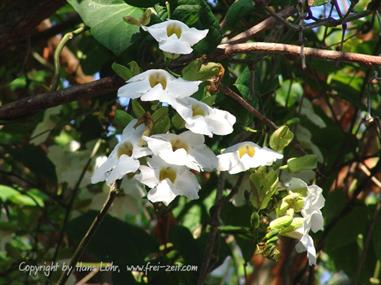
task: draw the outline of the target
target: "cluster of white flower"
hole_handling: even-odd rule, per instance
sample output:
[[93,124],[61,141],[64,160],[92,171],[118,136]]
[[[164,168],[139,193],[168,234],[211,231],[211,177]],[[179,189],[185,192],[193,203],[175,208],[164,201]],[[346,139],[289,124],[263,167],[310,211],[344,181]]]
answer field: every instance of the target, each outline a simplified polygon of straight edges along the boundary
[[[165,70],[159,69],[150,69],[131,78],[118,91],[118,96],[133,99],[139,99],[143,101],[158,101],[173,107],[185,122],[185,127],[189,130],[178,135],[169,133],[149,136],[144,136],[145,125],[134,120],[130,122],[123,132],[121,140],[115,147],[107,159],[96,169],[92,178],[93,184],[104,180],[109,185],[129,174],[139,171],[135,176],[137,180],[150,188],[147,198],[152,202],[163,202],[166,206],[178,195],[183,195],[190,199],[197,199],[200,186],[195,175],[190,171],[213,171],[217,169],[231,173],[236,173],[262,165],[269,165],[277,159],[283,158],[281,155],[266,148],[262,148],[251,142],[246,142],[227,148],[225,152],[217,157],[204,143],[204,136],[225,135],[232,133],[236,120],[235,116],[226,111],[213,108],[202,102],[190,96],[197,92],[201,81],[190,81],[175,77]],[[189,27],[180,21],[169,20],[143,29],[149,32],[157,41],[161,50],[174,54],[188,54],[192,52],[191,47],[207,35],[208,30],[199,30]],[[146,156],[150,156],[145,165],[141,165],[139,159]]]
[[[236,121],[235,116],[226,111],[213,108],[191,96],[198,91],[201,81],[190,81],[179,78],[162,69],[151,69],[130,78],[123,87],[118,90],[118,96],[130,99],[139,99],[143,101],[158,101],[166,104],[173,108],[185,122],[185,127],[189,130],[179,134],[166,133],[148,136],[146,131],[149,127],[139,120],[132,120],[124,130],[120,141],[105,161],[95,169],[92,179],[93,184],[104,181],[109,185],[129,174],[129,178],[132,177],[150,188],[147,197],[152,203],[161,202],[168,206],[179,194],[190,199],[197,199],[200,186],[194,173],[202,171],[228,171],[231,175],[262,166],[269,166],[277,160],[282,159],[283,155],[265,147],[261,147],[252,142],[241,142],[228,148],[221,154],[217,156],[205,144],[204,135],[211,137],[215,135],[227,135],[233,132],[233,126]],[[192,46],[204,38],[209,30],[198,30],[194,28],[190,28],[180,21],[169,20],[162,23],[142,28],[150,33],[159,44],[159,49],[172,54],[188,54],[192,52]],[[319,188],[312,186],[308,188],[311,193],[304,201],[304,207],[301,213],[303,217],[303,225],[293,232],[287,232],[288,236],[297,237],[302,245],[307,249],[309,256],[316,256],[311,238],[308,234],[309,229],[316,230],[320,229],[322,225],[320,208],[322,207],[321,192],[315,193]]]

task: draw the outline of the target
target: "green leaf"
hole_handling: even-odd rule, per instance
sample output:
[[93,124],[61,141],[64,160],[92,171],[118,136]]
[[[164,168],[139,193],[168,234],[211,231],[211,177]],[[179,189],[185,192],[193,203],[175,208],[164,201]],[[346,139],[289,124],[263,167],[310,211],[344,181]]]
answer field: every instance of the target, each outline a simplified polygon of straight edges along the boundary
[[302,97],[303,93],[303,89],[300,83],[295,81],[285,80],[286,81],[281,81],[281,85],[279,89],[276,90],[276,95],[275,99],[278,104],[284,107],[291,107]]
[[24,194],[20,192],[13,188],[4,185],[0,185],[0,200],[4,201],[5,202],[7,201],[20,206],[32,206],[30,207],[39,206],[41,207],[44,206],[44,200],[46,200],[47,196],[40,191],[36,189],[32,189],[27,192]]
[[122,110],[116,110],[114,119],[113,123],[116,128],[118,131],[122,131],[127,125],[130,121],[134,119],[130,114]]
[[322,128],[326,127],[326,125],[324,121],[315,113],[312,103],[309,100],[305,99],[304,99],[301,106],[300,113],[305,116],[313,123],[319,127]]
[[281,151],[290,144],[293,139],[294,135],[290,129],[286,126],[282,126],[279,128],[274,132],[273,133],[270,138],[270,147],[276,151]]
[[248,67],[245,67],[239,74],[236,81],[235,81],[234,85],[238,90],[243,97],[247,100],[253,100],[249,98],[250,91],[249,87],[250,81],[250,71]]
[[179,129],[183,129],[185,126],[185,122],[177,112],[172,118],[171,122],[172,122],[173,127],[179,130]]
[[172,18],[183,22],[187,24],[188,26],[197,28],[198,29],[209,29],[207,36],[201,41],[193,47],[195,53],[199,55],[207,53],[215,49],[221,41],[222,37],[222,33],[219,24],[219,22],[214,15],[209,6],[204,0],[178,0],[177,5],[172,14]]
[[153,125],[152,132],[152,134],[165,133],[169,130],[170,126],[170,119],[168,113],[168,108],[164,107],[162,107],[158,109],[152,114]]
[[218,75],[223,67],[220,63],[209,62],[205,64],[202,63],[202,59],[196,59],[183,68],[182,73],[182,77],[186,80],[195,81],[200,80],[204,81]]
[[144,109],[138,101],[139,100],[132,100],[131,102],[132,106],[132,110],[135,116],[136,117],[140,117],[144,115],[145,111]]
[[311,155],[306,155],[301,157],[291,158],[287,161],[287,165],[289,170],[292,172],[299,172],[303,170],[312,170],[316,168],[317,166],[317,156],[313,154],[309,154]]
[[224,29],[227,29],[233,27],[241,22],[238,20],[243,18],[247,16],[254,8],[253,1],[251,0],[236,0],[229,8],[226,14],[225,18]]
[[127,24],[123,19],[123,17],[128,16],[139,18],[143,15],[142,9],[128,5],[122,0],[67,0],[79,14],[86,25],[90,27],[92,35],[103,45],[109,49],[117,55],[119,55],[129,47],[133,42],[133,36],[139,32],[139,27]]
[[19,192],[13,188],[9,187],[5,185],[0,185],[0,198],[2,201],[6,201],[11,197],[19,194]]
[[140,68],[136,62],[135,61],[131,61],[128,65],[127,67],[120,64],[114,62],[111,67],[116,74],[122,78],[122,79],[127,80],[139,73],[140,73]]
[[270,170],[266,174],[266,168],[262,167],[253,172],[250,176],[250,181],[252,184],[254,193],[251,198],[251,202],[254,207],[259,210],[267,208],[268,204],[273,196],[278,190],[278,182],[279,180],[277,174],[274,170]]

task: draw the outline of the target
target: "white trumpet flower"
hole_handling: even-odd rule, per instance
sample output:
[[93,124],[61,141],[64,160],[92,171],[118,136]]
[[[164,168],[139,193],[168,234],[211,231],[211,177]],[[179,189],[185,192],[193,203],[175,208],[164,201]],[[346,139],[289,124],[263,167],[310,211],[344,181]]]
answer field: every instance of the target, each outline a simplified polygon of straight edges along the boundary
[[158,155],[162,159],[169,164],[186,166],[197,171],[204,170],[213,171],[217,166],[217,159],[215,155],[204,143],[204,136],[199,134],[195,134],[190,131],[186,131],[178,135],[174,134],[160,134],[149,137],[144,137],[144,139],[147,143],[148,147],[154,155]]
[[235,116],[230,113],[226,111],[213,108],[202,102],[190,97],[176,99],[168,102],[177,112],[185,121],[185,127],[194,133],[206,135],[210,137],[214,134],[219,135],[225,135],[229,134],[233,132],[233,125],[235,124],[236,120]]
[[123,131],[121,140],[115,147],[108,158],[101,159],[103,161],[98,161],[98,165],[95,170],[91,179],[91,183],[97,183],[103,181],[110,185],[117,180],[123,178],[126,174],[136,172],[140,165],[138,158],[146,156],[150,154],[148,148],[142,146],[143,141],[142,136],[146,125],[142,124],[135,128],[137,120],[132,120]]
[[223,154],[217,156],[218,160],[218,170],[223,171],[227,171],[231,174],[234,174],[245,171],[251,168],[255,168],[261,166],[268,166],[277,160],[283,158],[283,155],[264,147],[263,148],[252,142],[243,142],[232,146],[226,149]]
[[130,78],[125,85],[118,89],[118,97],[125,97],[131,99],[139,98],[143,101],[153,101],[157,100],[161,102],[169,103],[169,99],[181,98],[190,96],[196,92],[201,81],[188,81],[181,78],[177,78],[166,71],[161,69],[151,69]]
[[152,202],[162,202],[166,205],[168,205],[179,195],[184,196],[191,200],[198,199],[198,190],[201,188],[194,174],[185,167],[173,165],[167,163],[159,157],[155,156],[147,160],[148,167],[144,165],[140,166],[140,174],[136,175],[137,180],[151,188],[151,189],[148,193],[147,198]]
[[296,246],[296,252],[302,252],[307,251],[307,257],[309,261],[309,265],[313,265],[316,264],[316,251],[312,237],[309,235],[309,231],[316,232],[323,229],[324,225],[324,221],[321,210],[324,206],[325,200],[322,194],[322,189],[316,185],[312,185],[308,186],[305,182],[299,179],[293,179],[288,187],[291,187],[290,191],[293,191],[295,186],[295,189],[301,189],[305,187],[307,191],[305,195],[303,208],[301,211],[303,222],[302,226],[294,231],[286,234],[287,236],[300,240]]
[[209,30],[207,29],[203,30],[199,30],[195,28],[189,28],[187,25],[180,21],[174,20],[168,20],[161,23],[155,24],[151,26],[142,26],[142,29],[149,32],[154,39],[159,43],[159,48],[164,51],[169,53],[176,54],[190,54],[193,50],[191,47],[197,43],[204,38],[205,38]]

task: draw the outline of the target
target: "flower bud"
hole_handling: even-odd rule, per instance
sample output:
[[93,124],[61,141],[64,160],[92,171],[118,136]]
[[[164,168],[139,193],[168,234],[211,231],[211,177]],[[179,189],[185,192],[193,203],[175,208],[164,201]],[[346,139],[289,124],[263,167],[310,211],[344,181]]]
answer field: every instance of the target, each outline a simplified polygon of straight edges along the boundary
[[292,222],[293,221],[293,217],[289,215],[285,215],[285,216],[280,217],[276,219],[271,222],[270,223],[269,227],[272,229],[282,229],[289,226]]
[[298,229],[303,226],[304,222],[304,218],[300,217],[297,217],[293,219],[289,226],[282,229],[280,233],[282,235],[284,235],[290,232],[292,232]]

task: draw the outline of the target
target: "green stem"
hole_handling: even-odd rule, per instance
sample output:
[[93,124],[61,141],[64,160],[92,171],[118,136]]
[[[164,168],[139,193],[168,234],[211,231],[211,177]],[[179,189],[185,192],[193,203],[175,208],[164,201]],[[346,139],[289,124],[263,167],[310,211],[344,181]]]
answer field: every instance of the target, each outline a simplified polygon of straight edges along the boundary
[[370,283],[373,284],[380,284],[380,280],[379,278],[381,271],[381,261],[379,260],[378,260],[375,267],[373,277],[370,278]]
[[83,32],[85,29],[85,25],[81,24],[78,28],[71,32],[66,33],[62,38],[58,44],[54,52],[54,73],[52,81],[50,88],[50,91],[54,91],[57,89],[59,80],[60,64],[60,55],[67,42],[71,40],[74,36],[79,34]]
[[168,17],[169,20],[171,17],[170,5],[169,1],[166,1],[165,3],[167,11]]

